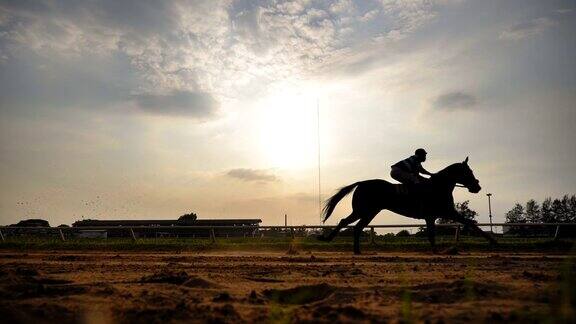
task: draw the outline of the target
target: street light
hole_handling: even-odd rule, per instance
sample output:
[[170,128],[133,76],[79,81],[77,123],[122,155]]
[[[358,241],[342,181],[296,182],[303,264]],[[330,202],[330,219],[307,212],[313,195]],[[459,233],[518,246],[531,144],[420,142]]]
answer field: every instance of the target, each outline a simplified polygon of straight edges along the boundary
[[492,222],[491,205],[491,199],[492,193],[487,193],[486,196],[487,194],[489,205],[489,212],[490,226],[490,230],[492,234],[493,232],[492,226]]

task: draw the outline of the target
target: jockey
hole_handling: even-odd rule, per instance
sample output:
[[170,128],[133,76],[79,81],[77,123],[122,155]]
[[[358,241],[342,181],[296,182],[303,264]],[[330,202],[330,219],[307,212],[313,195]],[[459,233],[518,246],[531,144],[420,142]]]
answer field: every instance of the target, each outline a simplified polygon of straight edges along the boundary
[[424,149],[420,148],[416,150],[414,155],[398,162],[392,166],[390,174],[392,178],[404,184],[417,184],[422,183],[428,179],[421,176],[420,177],[420,173],[431,176],[432,174],[423,168],[421,164],[422,162],[426,161],[426,155],[427,153]]

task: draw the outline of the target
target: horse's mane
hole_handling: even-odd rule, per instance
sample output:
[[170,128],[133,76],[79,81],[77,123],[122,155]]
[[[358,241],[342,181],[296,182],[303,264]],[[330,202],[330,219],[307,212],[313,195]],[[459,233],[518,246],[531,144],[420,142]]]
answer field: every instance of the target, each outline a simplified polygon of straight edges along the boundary
[[431,179],[444,177],[448,175],[453,174],[456,169],[461,168],[462,164],[463,163],[454,163],[437,172],[437,173],[432,176],[431,175]]

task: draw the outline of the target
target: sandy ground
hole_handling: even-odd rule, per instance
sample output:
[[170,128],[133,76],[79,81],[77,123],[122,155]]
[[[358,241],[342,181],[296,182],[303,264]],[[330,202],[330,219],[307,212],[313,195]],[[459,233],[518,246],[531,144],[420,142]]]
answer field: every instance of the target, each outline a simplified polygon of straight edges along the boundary
[[356,257],[346,253],[302,253],[295,255],[276,253],[224,253],[218,254],[176,253],[118,253],[43,251],[38,252],[0,251],[0,317],[3,323],[58,322],[118,323],[127,322],[234,322],[427,322],[432,323],[481,322],[574,321],[574,287],[568,283],[576,274],[573,259],[563,255],[549,256],[535,254],[455,253],[440,255],[421,253],[377,253]]

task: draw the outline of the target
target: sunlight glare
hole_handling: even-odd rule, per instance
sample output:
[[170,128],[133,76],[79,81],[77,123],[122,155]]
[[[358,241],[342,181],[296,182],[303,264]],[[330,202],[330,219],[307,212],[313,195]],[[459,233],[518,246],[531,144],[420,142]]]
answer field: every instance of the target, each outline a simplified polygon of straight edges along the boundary
[[271,95],[262,101],[261,112],[260,132],[259,137],[262,156],[272,167],[289,168],[301,168],[315,166],[317,159],[317,121],[316,98],[312,95],[306,94],[300,91],[285,91]]

